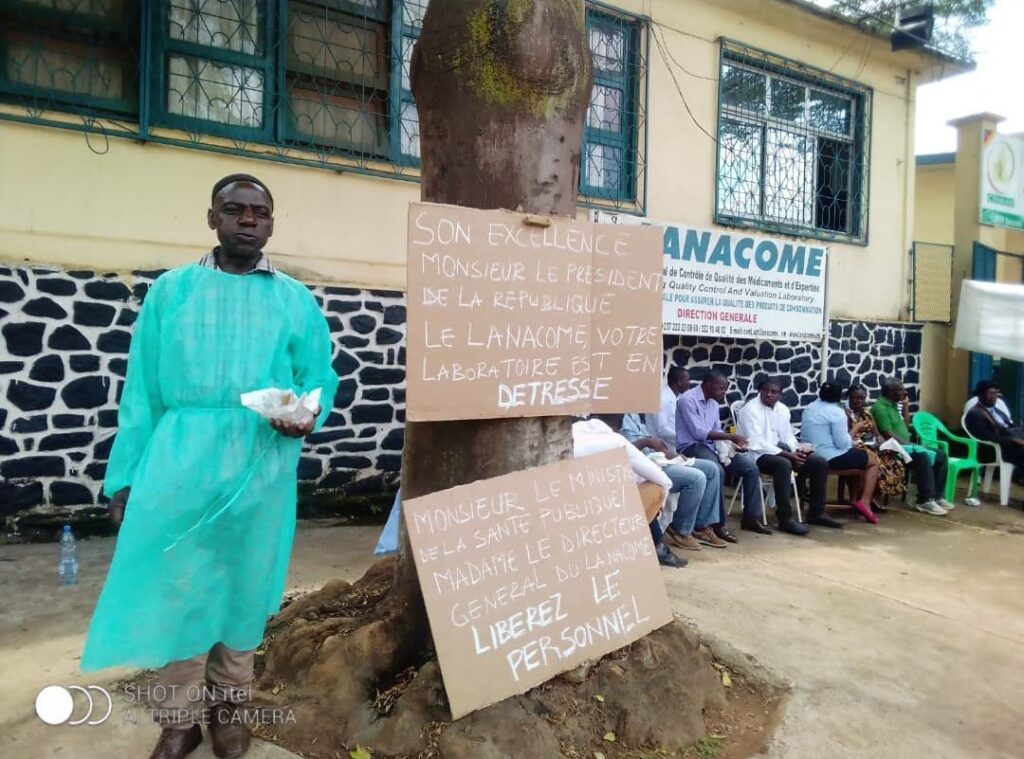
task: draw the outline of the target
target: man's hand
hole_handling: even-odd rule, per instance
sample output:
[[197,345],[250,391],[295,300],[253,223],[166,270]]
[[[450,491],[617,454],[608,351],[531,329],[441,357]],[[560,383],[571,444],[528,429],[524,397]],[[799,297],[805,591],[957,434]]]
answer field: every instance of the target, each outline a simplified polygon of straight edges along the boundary
[[279,433],[287,437],[296,439],[303,438],[310,434],[314,428],[316,422],[322,410],[318,407],[314,413],[312,419],[306,424],[298,424],[285,422],[277,420],[270,420],[271,426]]
[[116,527],[120,526],[123,521],[125,511],[128,499],[131,491],[130,487],[126,487],[114,494],[111,500],[108,508],[109,518],[112,524]]
[[635,442],[635,446],[640,449],[646,448],[650,448],[665,455],[667,459],[673,459],[678,456],[677,452],[671,450],[667,444],[659,438],[651,437],[646,437],[640,439]]
[[806,461],[808,454],[805,452],[799,451],[795,452],[783,451],[778,454],[789,461],[793,465],[794,469],[799,469]]
[[742,450],[746,450],[748,443],[748,439],[741,435],[737,434],[731,434],[726,437],[738,448]]

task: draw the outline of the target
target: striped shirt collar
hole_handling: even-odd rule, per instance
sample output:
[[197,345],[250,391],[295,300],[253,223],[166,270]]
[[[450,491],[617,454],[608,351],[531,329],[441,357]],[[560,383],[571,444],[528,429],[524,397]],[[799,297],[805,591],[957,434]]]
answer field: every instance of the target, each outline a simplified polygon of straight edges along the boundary
[[[253,268],[243,274],[245,275],[259,273],[270,275],[276,275],[276,270],[266,254],[261,254],[259,261],[255,264]],[[219,247],[216,247],[201,258],[197,265],[202,267],[217,270],[222,270],[218,262]]]

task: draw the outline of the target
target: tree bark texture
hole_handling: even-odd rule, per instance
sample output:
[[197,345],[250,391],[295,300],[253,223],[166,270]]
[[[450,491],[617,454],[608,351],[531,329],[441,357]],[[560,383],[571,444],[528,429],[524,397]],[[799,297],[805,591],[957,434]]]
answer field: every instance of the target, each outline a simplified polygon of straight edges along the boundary
[[[402,522],[398,558],[379,561],[354,585],[338,580],[286,607],[270,627],[260,693],[269,704],[295,707],[295,724],[274,725],[272,738],[307,756],[339,755],[339,747],[372,746],[378,756],[503,757],[589,756],[608,746],[600,737],[613,728],[621,745],[684,748],[706,734],[703,711],[724,703],[723,688],[706,650],[682,624],[670,625],[632,646],[626,656],[603,659],[580,685],[561,679],[448,724],[439,665],[430,648],[428,626],[407,533]],[[574,216],[583,126],[591,83],[590,55],[584,28],[583,0],[432,0],[412,62],[412,81],[421,124],[422,199],[484,209],[519,209],[532,214]],[[403,498],[409,499],[454,486],[554,462],[572,455],[570,417],[412,423],[406,425],[402,478]]]
[[[547,215],[575,216],[582,136],[592,77],[582,0],[434,0],[428,8],[420,41],[413,52],[411,78],[419,112],[423,200],[484,209],[507,209]],[[409,499],[470,482],[546,464],[572,455],[571,418],[562,416],[496,420],[413,423],[406,424],[402,474],[402,499]],[[404,523],[392,593],[404,599],[408,611],[423,607]]]

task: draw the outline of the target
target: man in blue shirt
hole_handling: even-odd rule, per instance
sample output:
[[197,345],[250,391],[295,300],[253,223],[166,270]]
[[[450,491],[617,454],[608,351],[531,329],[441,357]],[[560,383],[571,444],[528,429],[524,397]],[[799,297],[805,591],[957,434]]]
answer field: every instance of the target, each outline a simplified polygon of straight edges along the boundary
[[[743,489],[744,509],[741,525],[743,529],[763,534],[771,534],[771,530],[761,522],[763,507],[760,476],[755,457],[747,451],[747,441],[743,436],[723,432],[720,418],[720,405],[725,399],[728,387],[727,377],[719,370],[710,370],[698,386],[679,395],[676,408],[677,451],[684,455],[713,462],[720,467],[720,476],[724,482],[725,472],[739,478]],[[737,451],[727,468],[722,468],[714,445],[719,440],[730,441]],[[719,523],[713,530],[719,537],[729,542],[738,542],[726,526],[724,495],[720,498]]]
[[666,532],[665,539],[670,545],[687,550],[700,550],[701,544],[722,549],[728,544],[714,533],[712,525],[717,519],[721,485],[719,467],[710,462],[698,459],[685,460],[673,450],[669,449],[661,439],[648,435],[638,414],[625,414],[619,434],[646,454],[661,453],[672,462],[662,470],[672,482],[671,493],[678,493],[678,502],[671,523]]

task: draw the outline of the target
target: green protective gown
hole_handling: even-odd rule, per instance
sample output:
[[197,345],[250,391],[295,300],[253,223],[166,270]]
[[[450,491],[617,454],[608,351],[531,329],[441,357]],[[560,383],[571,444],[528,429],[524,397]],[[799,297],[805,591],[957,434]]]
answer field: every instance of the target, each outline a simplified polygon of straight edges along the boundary
[[86,672],[114,665],[157,667],[206,652],[218,641],[236,650],[255,649],[261,641],[267,617],[279,610],[294,535],[298,460],[303,442],[277,434],[265,419],[240,405],[240,394],[269,387],[290,388],[298,394],[322,387],[320,427],[330,412],[338,380],[332,368],[332,344],[326,320],[306,287],[281,273],[236,275],[194,265],[164,273],[151,287],[135,327],[119,414],[119,428],[109,461],[104,491],[109,497],[127,485],[132,489],[111,567],[92,620],[80,665]]

